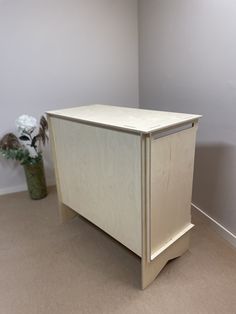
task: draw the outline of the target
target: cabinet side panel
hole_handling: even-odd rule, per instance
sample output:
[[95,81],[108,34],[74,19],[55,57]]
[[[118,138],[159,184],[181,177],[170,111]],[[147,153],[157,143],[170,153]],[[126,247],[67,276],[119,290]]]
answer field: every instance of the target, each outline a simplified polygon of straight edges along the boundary
[[140,136],[138,135],[82,124],[58,118],[51,118],[54,131],[55,148],[57,159],[58,173],[60,181],[61,194],[62,202],[66,204],[120,242],[141,257],[141,151]]
[[197,127],[195,126],[189,129],[163,137],[153,140],[151,146],[151,209],[150,218],[151,230],[150,234],[151,258],[156,255],[167,245],[177,237],[192,227],[191,222],[191,214],[190,210],[191,206],[192,184],[195,146],[196,131]]

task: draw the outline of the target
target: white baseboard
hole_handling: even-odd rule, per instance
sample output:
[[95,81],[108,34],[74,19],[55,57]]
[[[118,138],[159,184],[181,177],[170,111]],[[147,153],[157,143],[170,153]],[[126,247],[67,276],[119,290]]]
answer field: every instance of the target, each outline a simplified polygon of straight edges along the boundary
[[199,207],[192,203],[193,208],[194,208],[197,210],[207,218],[209,223],[223,238],[229,242],[235,247],[236,247],[236,235],[231,232],[226,228],[214,219],[207,214],[201,209]]
[[20,185],[11,187],[5,188],[0,189],[0,195],[4,195],[18,192],[25,191],[27,190],[27,188],[26,184],[24,184]]
[[[25,184],[21,184],[23,185],[14,186],[0,189],[0,196],[3,195],[4,195],[20,192],[27,191],[27,185]],[[47,184],[48,186],[52,186],[55,185],[55,180],[47,180]]]

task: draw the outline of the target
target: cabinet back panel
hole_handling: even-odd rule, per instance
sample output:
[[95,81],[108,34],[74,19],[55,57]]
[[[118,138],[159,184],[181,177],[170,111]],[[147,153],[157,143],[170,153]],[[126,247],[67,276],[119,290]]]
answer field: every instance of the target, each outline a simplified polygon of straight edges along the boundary
[[57,166],[62,202],[67,205],[103,230],[141,257],[141,141],[139,135],[122,132],[79,123],[58,118],[51,118],[52,128],[52,132],[54,137]]

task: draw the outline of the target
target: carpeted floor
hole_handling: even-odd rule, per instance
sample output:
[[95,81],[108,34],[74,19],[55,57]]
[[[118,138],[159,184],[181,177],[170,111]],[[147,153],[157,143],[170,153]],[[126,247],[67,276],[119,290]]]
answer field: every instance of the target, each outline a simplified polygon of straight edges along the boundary
[[144,291],[139,290],[140,272],[140,260],[129,251],[91,224],[78,217],[66,224],[60,224],[57,214],[57,204],[55,188],[51,188],[49,196],[45,199],[40,201],[30,201],[26,192],[13,194],[0,197],[0,314],[71,314],[104,313],[140,314],[159,313],[163,314],[174,313],[218,314],[236,313],[236,250],[211,229],[203,217],[194,212],[193,219],[196,227],[192,233],[191,249],[183,256],[169,263],[151,286]]

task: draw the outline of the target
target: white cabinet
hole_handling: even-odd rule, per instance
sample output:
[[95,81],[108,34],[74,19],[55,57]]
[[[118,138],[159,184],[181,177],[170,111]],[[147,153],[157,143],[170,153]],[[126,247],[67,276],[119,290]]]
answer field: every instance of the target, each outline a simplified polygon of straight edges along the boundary
[[102,105],[92,105],[48,112],[48,116],[52,149],[53,153],[59,199],[59,209],[63,221],[78,213],[96,225],[136,254],[141,258],[142,272],[142,289],[154,280],[167,261],[183,254],[189,248],[189,232],[192,227],[190,213],[194,157],[197,123],[200,116]]

